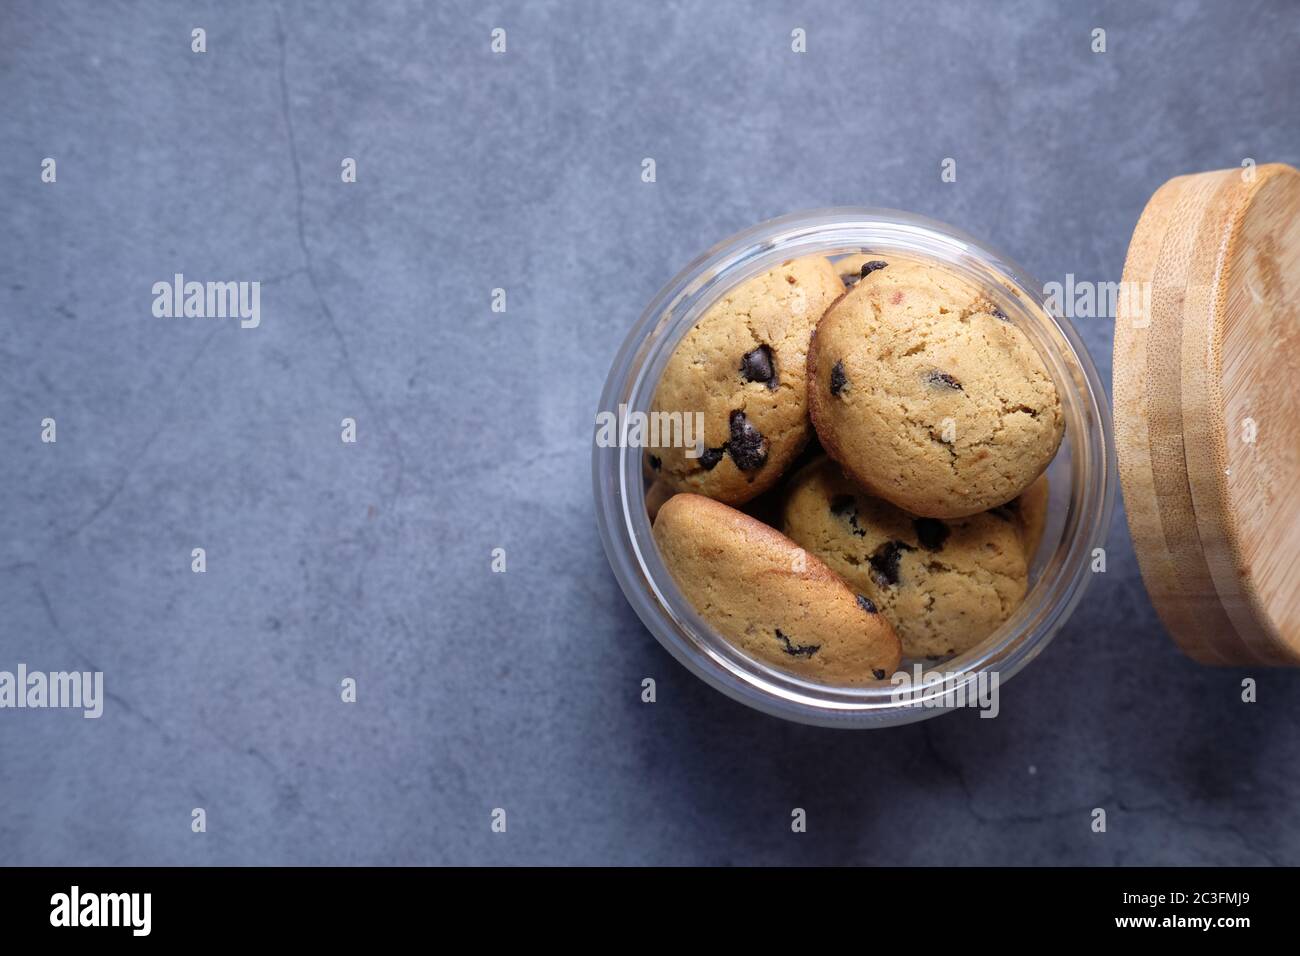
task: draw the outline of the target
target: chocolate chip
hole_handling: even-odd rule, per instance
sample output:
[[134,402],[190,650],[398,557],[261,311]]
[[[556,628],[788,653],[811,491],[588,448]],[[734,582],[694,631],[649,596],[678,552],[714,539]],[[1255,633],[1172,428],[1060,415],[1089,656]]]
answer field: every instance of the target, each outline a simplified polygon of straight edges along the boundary
[[937,551],[942,550],[944,544],[950,533],[950,527],[942,521],[930,518],[915,518],[913,524],[919,541],[922,547],[930,551]]
[[902,541],[890,541],[880,546],[869,556],[868,560],[872,568],[875,579],[882,586],[895,586],[900,582],[899,565],[902,552],[915,550]]
[[931,370],[926,377],[926,381],[932,385],[945,387],[956,390],[963,390],[962,386],[958,380],[948,373],[938,370]]
[[717,448],[707,449],[700,456],[699,461],[702,468],[707,471],[711,471],[721,460],[726,450],[726,446]]
[[874,603],[870,599],[863,595],[857,595],[856,598],[858,605],[865,611],[872,614],[878,613],[878,609]]
[[661,459],[651,454],[648,458],[649,464],[652,469],[656,471],[660,471],[662,463]]
[[876,680],[884,680],[886,676],[886,672],[882,669],[877,669],[872,670],[873,676]]
[[766,345],[762,345],[742,356],[740,371],[745,380],[751,382],[765,382],[770,390],[776,388],[778,383],[770,348]]
[[843,367],[842,362],[836,362],[832,369],[830,379],[830,391],[833,396],[838,396],[847,384],[847,381]]
[[864,278],[872,272],[883,268],[887,267],[888,263],[881,260],[874,260],[866,262],[862,265],[859,274],[860,278]]
[[734,410],[729,414],[730,438],[726,448],[738,468],[745,471],[759,468],[766,462],[768,450],[766,441],[760,432],[749,422],[743,411]]
[[821,645],[805,645],[795,644],[779,629],[775,629],[775,635],[784,645],[783,649],[786,654],[798,657],[811,657],[819,650]]
[[997,307],[994,307],[991,312],[995,317],[1005,322],[1010,320],[1007,316],[1004,311]]
[[847,520],[855,535],[864,536],[866,532],[858,526],[855,498],[851,495],[837,495],[831,502],[830,507],[832,512],[836,517]]

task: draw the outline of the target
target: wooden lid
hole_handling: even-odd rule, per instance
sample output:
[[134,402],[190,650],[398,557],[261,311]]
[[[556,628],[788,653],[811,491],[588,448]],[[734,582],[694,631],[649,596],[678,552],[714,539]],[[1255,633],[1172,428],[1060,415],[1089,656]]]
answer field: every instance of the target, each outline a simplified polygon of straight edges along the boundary
[[1113,362],[1116,444],[1128,521],[1146,587],[1165,625],[1184,652],[1202,663],[1300,665],[1300,172],[1285,164],[1272,164],[1178,177],[1161,186],[1145,208],[1130,244],[1118,301]]

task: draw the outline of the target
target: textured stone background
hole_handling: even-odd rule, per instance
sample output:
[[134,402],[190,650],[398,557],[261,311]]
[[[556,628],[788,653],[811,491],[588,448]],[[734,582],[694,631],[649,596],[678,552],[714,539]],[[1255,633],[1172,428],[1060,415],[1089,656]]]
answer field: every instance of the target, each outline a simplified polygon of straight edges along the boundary
[[[0,6],[0,186],[4,207],[0,289],[0,668],[102,669],[111,698],[98,722],[64,711],[0,711],[0,862],[33,864],[246,863],[1300,863],[1300,673],[1260,672],[1260,702],[1239,703],[1240,673],[1194,666],[1162,634],[1140,583],[1122,516],[1111,531],[1110,569],[1047,652],[1005,690],[999,720],[962,713],[894,731],[855,734],[780,724],[713,693],[672,661],[633,617],[609,572],[594,527],[588,475],[592,416],[610,359],[643,304],[687,259],[739,228],[790,210],[832,204],[880,204],[932,215],[990,239],[1042,279],[1118,279],[1129,234],[1149,194],[1170,175],[1257,160],[1299,162],[1300,12],[1293,3],[726,3],[68,4],[30,0]],[[151,317],[151,284],[180,271],[192,278],[262,280],[262,326]],[[1111,322],[1084,319],[1081,332],[1109,382]],[[492,27],[508,28],[508,54],[488,52]],[[359,183],[340,183],[341,157],[358,158]],[[343,416],[358,418],[359,444],[339,442]],[[358,678],[359,703],[340,704],[339,681]],[[659,703],[638,702],[642,677],[658,679]],[[809,833],[790,834],[792,806],[808,809]],[[1109,808],[1109,833],[1089,832],[1094,806]],[[208,54],[189,52],[191,27],[207,28]],[[42,417],[58,419],[57,445],[39,443]],[[1107,28],[1109,53],[1089,52],[1092,27]],[[507,548],[508,573],[489,573],[491,548]],[[488,832],[495,806],[508,808],[508,834]],[[39,182],[43,157],[58,159],[58,184]],[[807,55],[789,52],[793,27],[808,30]],[[643,156],[657,159],[658,183],[639,182]],[[939,182],[945,156],[958,158],[958,183]],[[208,833],[189,832],[194,806],[207,808]],[[488,309],[495,286],[508,289],[508,314]],[[207,574],[189,572],[194,546],[207,548]]]

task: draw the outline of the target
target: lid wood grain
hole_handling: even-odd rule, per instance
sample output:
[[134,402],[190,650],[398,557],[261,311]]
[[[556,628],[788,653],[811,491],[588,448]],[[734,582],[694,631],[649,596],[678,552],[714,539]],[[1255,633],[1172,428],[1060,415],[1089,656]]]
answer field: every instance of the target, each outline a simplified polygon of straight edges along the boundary
[[1130,529],[1147,589],[1163,622],[1183,651],[1203,663],[1300,665],[1300,172],[1281,163],[1177,177],[1158,189],[1143,213],[1130,244],[1117,311],[1113,369],[1116,444]]

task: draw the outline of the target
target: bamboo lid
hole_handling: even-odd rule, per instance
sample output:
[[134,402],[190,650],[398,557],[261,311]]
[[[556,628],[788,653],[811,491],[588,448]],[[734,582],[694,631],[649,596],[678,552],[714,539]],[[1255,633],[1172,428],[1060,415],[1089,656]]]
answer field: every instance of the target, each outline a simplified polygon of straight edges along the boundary
[[1164,184],[1150,200],[1138,223],[1129,248],[1117,310],[1113,362],[1116,445],[1128,521],[1146,587],[1165,626],[1183,650],[1201,663],[1300,665],[1300,172],[1285,164],[1272,164],[1177,177]]

